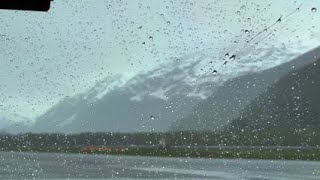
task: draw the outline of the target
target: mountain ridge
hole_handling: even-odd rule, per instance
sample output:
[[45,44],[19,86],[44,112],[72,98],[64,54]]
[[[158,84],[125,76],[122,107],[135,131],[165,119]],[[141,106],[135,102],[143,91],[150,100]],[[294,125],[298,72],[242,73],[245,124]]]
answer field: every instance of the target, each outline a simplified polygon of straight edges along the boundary
[[[146,72],[138,75],[127,81],[123,81],[120,76],[102,82],[87,92],[71,97],[66,97],[59,103],[54,106],[44,114],[38,117],[34,125],[29,130],[33,132],[60,132],[69,133],[107,131],[118,132],[160,132],[170,130],[172,124],[188,115],[197,104],[213,94],[217,94],[218,87],[225,83],[225,78],[231,78],[240,73],[245,73],[240,70],[236,74],[229,71],[224,74],[224,68],[218,64],[212,63],[212,57],[201,54],[174,59],[171,63],[161,65],[152,71]],[[274,46],[270,49],[266,49],[264,52],[257,53],[264,57],[274,58],[273,53],[276,53],[277,59],[274,63],[279,63],[280,56],[289,58],[293,55],[285,49],[276,50]],[[233,62],[240,63],[245,62],[246,57],[242,57]],[[259,63],[259,59],[253,62]],[[268,61],[267,66],[271,65]],[[258,69],[252,71],[257,71]],[[234,82],[234,80],[229,81]]]

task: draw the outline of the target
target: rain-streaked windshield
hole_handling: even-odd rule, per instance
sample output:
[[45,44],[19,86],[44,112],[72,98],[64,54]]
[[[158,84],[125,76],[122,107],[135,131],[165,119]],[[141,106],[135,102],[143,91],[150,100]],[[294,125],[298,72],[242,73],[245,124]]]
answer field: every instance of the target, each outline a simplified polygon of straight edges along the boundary
[[53,0],[49,12],[10,10],[0,10],[0,159],[0,179],[105,178],[223,179],[317,179],[320,175],[320,70],[319,66],[320,48],[320,2],[313,0],[280,1],[274,0],[160,0],[86,0],[82,1],[68,0]]

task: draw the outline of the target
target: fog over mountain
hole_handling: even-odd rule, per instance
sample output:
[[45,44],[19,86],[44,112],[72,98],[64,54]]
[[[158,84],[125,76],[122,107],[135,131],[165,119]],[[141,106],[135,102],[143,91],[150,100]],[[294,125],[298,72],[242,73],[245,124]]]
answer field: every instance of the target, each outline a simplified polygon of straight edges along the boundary
[[[281,76],[289,71],[292,63],[296,64],[296,68],[309,62],[297,59],[287,64],[272,68],[282,62],[287,62],[297,55],[284,48],[272,47],[261,50],[254,61],[248,58],[253,54],[244,55],[234,60],[241,68],[230,71],[224,67],[222,59],[220,64],[212,64],[211,57],[201,54],[196,54],[171,60],[173,62],[164,64],[153,70],[138,75],[125,82],[121,76],[110,77],[98,83],[89,91],[64,99],[38,118],[34,124],[16,123],[7,131],[11,132],[23,132],[27,131],[38,132],[64,132],[68,133],[104,131],[123,132],[142,132],[176,130],[196,130],[215,129],[226,124],[239,115],[240,111],[253,99]],[[268,69],[262,72],[261,68]],[[255,66],[254,62],[261,66]]]
[[[38,118],[32,131],[37,132],[73,132],[96,131],[114,131],[127,132],[150,131],[161,131],[166,130],[175,119],[178,119],[191,110],[193,105],[201,100],[206,92],[211,92],[210,81],[201,82],[196,85],[186,81],[186,75],[190,73],[189,78],[198,78],[190,72],[200,61],[199,59],[182,66],[163,66],[150,72],[136,76],[123,85],[116,86],[112,89],[109,89],[111,83],[120,84],[120,77],[111,80],[111,82],[102,82],[88,92],[74,97],[67,98],[48,111],[48,112]],[[198,93],[193,93],[197,88],[202,90]],[[177,61],[172,64],[177,64]]]

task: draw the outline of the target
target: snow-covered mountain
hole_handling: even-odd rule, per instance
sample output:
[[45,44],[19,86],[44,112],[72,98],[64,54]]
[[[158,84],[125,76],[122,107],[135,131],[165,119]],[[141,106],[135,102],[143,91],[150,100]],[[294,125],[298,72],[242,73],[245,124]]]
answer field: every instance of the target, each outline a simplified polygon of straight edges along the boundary
[[[126,132],[149,131],[159,131],[167,129],[174,120],[178,119],[192,109],[192,106],[201,100],[194,91],[193,85],[184,81],[188,70],[199,61],[197,61],[184,66],[178,66],[169,70],[162,66],[155,70],[150,72],[138,75],[124,83],[120,77],[116,77],[99,83],[93,88],[89,92],[66,98],[37,119],[33,131],[40,132],[71,132],[94,131],[117,131]],[[207,81],[198,86],[209,86]]]
[[[71,97],[67,97],[57,104],[44,114],[38,117],[31,131],[36,132],[64,132],[71,133],[80,132],[107,131],[128,132],[151,131],[163,131],[171,129],[173,124],[178,120],[184,119],[202,101],[215,95],[224,98],[233,99],[234,95],[226,93],[221,93],[220,87],[229,80],[251,72],[257,72],[274,67],[282,63],[292,60],[298,54],[283,47],[262,48],[259,52],[254,51],[245,55],[235,55],[227,53],[218,58],[208,55],[210,53],[198,53],[184,57],[172,59],[171,62],[160,65],[156,68],[150,71],[141,73],[131,78],[126,80],[121,76],[117,76],[98,83],[91,89],[87,92]],[[255,93],[247,95],[254,98],[256,94]],[[240,83],[248,80],[244,79],[239,81]]]

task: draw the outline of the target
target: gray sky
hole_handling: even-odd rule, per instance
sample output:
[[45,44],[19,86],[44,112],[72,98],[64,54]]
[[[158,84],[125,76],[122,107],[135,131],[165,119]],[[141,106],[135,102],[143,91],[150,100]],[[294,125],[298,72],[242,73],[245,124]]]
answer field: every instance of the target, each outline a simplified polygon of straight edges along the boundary
[[[231,73],[249,71],[254,67],[258,70],[269,68],[287,60],[281,58],[276,61],[249,61],[255,57],[248,58],[245,54],[254,50],[259,54],[259,48],[273,46],[287,49],[298,54],[320,45],[320,1],[316,0],[312,1],[300,0],[295,1],[263,0],[228,0],[164,1],[154,0],[150,1],[134,0],[55,0],[49,13],[5,11],[0,11],[1,20],[0,37],[0,108],[1,116],[16,114],[32,119],[39,115],[63,98],[86,90],[102,79],[120,74],[126,79],[130,78],[139,72],[152,70],[158,65],[169,61],[173,58],[185,56],[189,54],[202,53],[211,58],[218,66],[225,53],[230,52],[238,53],[241,61],[230,63],[224,71]],[[260,31],[273,24],[282,14],[282,21],[255,37]],[[317,12],[312,12],[312,7],[319,8]],[[302,4],[299,11],[294,10]],[[254,37],[253,41],[245,43]],[[246,66],[239,66],[240,62]]]

